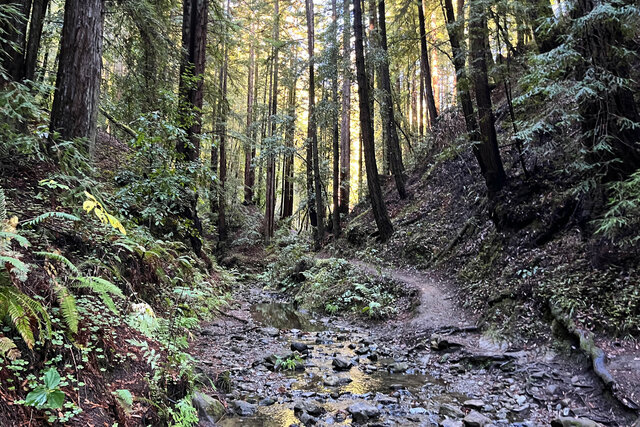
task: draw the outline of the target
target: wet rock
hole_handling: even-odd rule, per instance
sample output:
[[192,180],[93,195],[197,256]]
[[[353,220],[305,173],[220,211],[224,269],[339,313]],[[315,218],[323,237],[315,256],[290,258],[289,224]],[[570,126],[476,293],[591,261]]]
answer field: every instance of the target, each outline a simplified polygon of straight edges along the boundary
[[599,424],[589,419],[585,418],[560,417],[559,417],[551,422],[552,427],[598,427]]
[[395,362],[397,363],[393,363],[388,366],[388,370],[393,373],[403,373],[407,371],[409,367],[407,363],[403,362]]
[[355,349],[354,352],[358,355],[364,355],[370,352],[370,348],[365,346]]
[[317,424],[317,419],[309,414],[305,412],[304,412],[297,416],[305,426],[313,425]]
[[200,392],[196,392],[193,397],[192,402],[194,408],[198,411],[198,415],[201,421],[207,421],[212,423],[217,421],[225,415],[226,410],[223,404],[218,400],[210,396]]
[[444,419],[440,424],[441,427],[463,427],[464,425],[462,421],[449,419]]
[[470,399],[472,400],[467,400],[463,402],[463,406],[468,407],[474,409],[481,409],[485,405],[483,401],[478,399]]
[[458,342],[453,341],[452,339],[442,335],[438,334],[433,334],[430,338],[430,345],[431,349],[436,351],[449,350],[457,349],[463,346],[463,344]]
[[376,396],[375,401],[383,405],[389,405],[397,403],[397,399],[382,393],[378,393]]
[[492,421],[487,417],[474,410],[473,410],[463,418],[463,422],[466,427],[483,427],[489,425]]
[[300,342],[292,342],[290,347],[292,351],[297,351],[301,353],[304,353],[309,351],[309,347],[307,344]]
[[262,332],[271,337],[275,337],[279,336],[279,329],[278,329],[274,327],[267,327],[262,329]]
[[352,379],[348,377],[328,376],[323,380],[323,384],[326,386],[340,386],[348,384],[352,382]]
[[318,416],[324,413],[325,409],[322,406],[315,402],[310,400],[304,400],[306,401],[297,402],[294,406],[294,412],[299,419],[300,417],[298,414],[306,413],[313,416]]
[[261,406],[270,406],[276,403],[276,401],[274,398],[270,397],[267,397],[263,399],[259,402],[260,407]]
[[380,410],[376,407],[365,403],[360,402],[352,405],[348,407],[348,411],[352,416],[353,420],[360,423],[367,422],[368,420],[377,418],[380,414]]
[[378,360],[378,354],[374,352],[367,356],[368,359],[374,362]]
[[413,415],[426,414],[427,412],[428,411],[424,408],[420,407],[413,407],[415,408],[410,408],[409,412]]
[[245,417],[252,416],[256,412],[257,406],[254,404],[244,401],[238,400],[233,402],[235,412],[239,415]]
[[440,415],[445,416],[452,418],[460,418],[464,417],[464,413],[457,407],[450,404],[445,403],[440,406],[439,413]]
[[334,357],[332,363],[334,369],[339,370],[348,370],[353,366],[352,362],[344,358],[340,357]]

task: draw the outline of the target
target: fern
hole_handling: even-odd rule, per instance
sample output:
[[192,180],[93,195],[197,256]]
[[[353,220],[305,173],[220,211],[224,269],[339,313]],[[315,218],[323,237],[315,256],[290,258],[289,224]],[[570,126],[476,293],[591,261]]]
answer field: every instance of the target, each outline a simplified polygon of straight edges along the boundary
[[56,281],[53,286],[60,308],[64,321],[71,332],[78,333],[79,315],[76,305],[75,297],[71,294],[67,288],[61,285]]
[[33,226],[37,225],[41,223],[46,219],[53,218],[73,221],[74,222],[80,221],[80,218],[74,215],[64,212],[57,212],[51,211],[38,216],[32,219],[28,220],[23,223],[23,226]]
[[4,192],[4,189],[0,187],[0,225],[3,226],[7,220],[6,204],[6,200]]
[[[8,256],[0,255],[0,268],[6,268],[10,272],[14,274],[18,279],[24,282],[27,278],[29,270],[29,265],[25,263],[14,257]],[[10,264],[12,268],[7,268],[7,264]]]
[[30,246],[30,242],[24,237],[16,233],[14,233],[6,231],[1,231],[0,229],[0,239],[13,240],[17,241],[20,246],[24,248],[26,248]]
[[98,277],[80,277],[74,277],[74,279],[77,283],[73,286],[77,288],[89,289],[99,296],[107,308],[111,310],[113,313],[118,314],[117,308],[111,296],[114,296],[124,300],[125,296],[117,286],[105,279]]
[[62,255],[57,253],[49,252],[36,252],[33,254],[40,256],[53,260],[60,262],[69,268],[72,273],[76,275],[80,275],[80,271],[78,269],[69,259]]
[[51,335],[51,322],[48,314],[45,309],[41,304],[18,290],[12,286],[0,286],[0,318],[10,317],[11,323],[15,328],[30,349],[32,349],[35,342],[34,333],[32,327],[32,321],[36,321],[41,337],[49,338]]

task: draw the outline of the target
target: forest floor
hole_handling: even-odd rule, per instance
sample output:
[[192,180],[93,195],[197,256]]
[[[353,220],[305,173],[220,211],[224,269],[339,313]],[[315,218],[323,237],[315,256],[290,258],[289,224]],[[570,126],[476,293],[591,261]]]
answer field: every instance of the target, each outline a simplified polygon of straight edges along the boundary
[[[285,295],[265,289],[253,274],[245,274],[236,289],[234,302],[215,320],[204,325],[192,344],[191,353],[196,358],[203,388],[194,400],[200,412],[201,425],[248,426],[333,425],[368,424],[373,425],[512,426],[557,425],[631,425],[635,418],[612,399],[592,371],[586,357],[568,342],[554,347],[541,343],[527,345],[513,344],[494,335],[483,334],[476,326],[476,317],[456,305],[450,283],[431,274],[411,269],[384,269],[386,273],[400,283],[415,300],[392,318],[384,321],[374,321],[346,316],[322,316],[296,309]],[[355,260],[349,261],[367,275],[381,274],[382,266]],[[216,396],[217,403],[206,396]]]

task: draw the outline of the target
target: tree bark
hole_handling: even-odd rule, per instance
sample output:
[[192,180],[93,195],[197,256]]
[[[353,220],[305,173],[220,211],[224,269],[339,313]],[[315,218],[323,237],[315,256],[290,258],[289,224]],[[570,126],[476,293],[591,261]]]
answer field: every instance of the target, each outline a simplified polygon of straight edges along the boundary
[[431,127],[435,126],[438,114],[433,93],[432,80],[427,48],[424,7],[423,0],[418,0],[418,9],[420,33],[421,57],[420,63],[421,69],[421,77],[423,84],[421,84],[421,88],[425,91],[421,93],[421,100],[426,94],[426,100],[430,123]]
[[[220,133],[219,160],[220,164],[219,169],[218,210],[218,230],[219,242],[222,243],[226,241],[228,237],[228,232],[226,220],[226,192],[227,170],[226,138],[227,134],[227,124],[228,108],[227,91],[228,69],[228,46],[224,46],[224,57],[222,69],[223,78],[221,84],[220,128]],[[227,14],[229,14],[229,0],[227,0]]]
[[[186,162],[194,163],[199,161],[200,153],[200,135],[202,131],[202,113],[205,63],[206,59],[206,43],[208,8],[208,0],[183,0],[182,46],[184,54],[180,66],[180,79],[179,84],[180,108],[188,141],[178,143],[176,149],[183,157]],[[197,203],[198,199],[197,186],[194,185],[193,192],[189,194],[183,217],[192,223],[193,230],[191,230],[189,238],[193,249],[199,257],[201,253],[202,243],[201,239],[202,227],[197,211]]]
[[247,107],[246,135],[248,142],[245,147],[244,189],[244,202],[249,205],[253,203],[253,189],[255,178],[255,172],[253,166],[253,159],[255,147],[254,134],[252,127],[253,123],[254,93],[254,77],[255,55],[255,48],[253,40],[254,34],[254,28],[252,24],[251,29],[251,41],[249,57],[248,74]]
[[383,125],[386,130],[387,141],[386,143],[391,171],[393,173],[398,193],[401,199],[405,199],[407,195],[404,172],[404,168],[399,140],[396,126],[391,88],[387,39],[386,28],[386,19],[385,0],[378,0],[378,15],[380,42],[380,46],[382,50],[383,56],[379,69],[379,76],[382,88],[381,95],[381,106],[380,108],[383,121]]
[[378,229],[380,239],[385,242],[393,234],[393,229],[383,198],[382,192],[380,186],[377,167],[375,156],[375,149],[373,137],[373,126],[370,109],[369,88],[369,84],[365,68],[364,53],[362,19],[362,11],[360,2],[357,0],[354,3],[354,24],[356,65],[358,85],[360,116],[360,123],[366,166],[367,180],[372,210]]
[[[19,14],[13,16],[5,23],[6,31],[3,37],[6,41],[0,45],[0,63],[7,74],[9,81],[20,81],[23,76],[24,56],[26,43],[27,29],[31,8],[31,0],[0,0],[0,4],[13,6]],[[4,84],[7,82],[2,79],[0,83]]]
[[350,61],[351,57],[350,10],[350,0],[344,0],[343,7],[343,79],[342,98],[341,121],[340,146],[340,209],[340,213],[346,216],[349,212],[350,188],[351,138],[350,128],[351,124],[350,116],[351,112],[351,72]]
[[313,185],[317,222],[314,232],[315,249],[320,249],[325,234],[324,219],[324,200],[322,194],[321,178],[320,174],[319,159],[316,116],[315,107],[315,79],[314,64],[315,60],[314,49],[314,40],[315,36],[314,25],[314,7],[313,0],[305,0],[307,20],[307,27],[309,62],[309,116],[307,134],[308,142],[311,146],[313,174]]
[[97,120],[101,75],[103,16],[104,0],[68,0],[65,5],[65,12],[60,49],[60,54],[54,99],[51,114],[51,131],[59,134],[61,140],[72,140],[76,138],[87,138],[89,153],[93,157],[97,127]]
[[29,37],[26,50],[22,77],[27,80],[34,81],[38,54],[40,46],[45,15],[49,0],[34,0],[32,8],[31,18],[29,30]]
[[332,78],[332,99],[335,109],[335,116],[333,120],[332,138],[333,156],[333,190],[332,194],[333,204],[333,234],[336,239],[340,234],[340,201],[339,197],[340,187],[339,183],[340,171],[340,137],[338,123],[339,123],[338,83],[338,78],[337,71],[339,66],[338,61],[338,52],[339,48],[338,43],[337,12],[337,0],[332,0],[332,20],[333,28],[331,41],[333,45],[332,53],[333,53],[331,60],[336,66],[336,71]]
[[[296,113],[296,79],[292,77],[288,97],[288,114],[291,118],[287,125],[285,135],[285,143],[287,151],[284,157],[283,172],[282,210],[282,218],[290,218],[293,214],[294,182],[294,145]],[[293,58],[292,63],[293,66]]]
[[478,108],[479,125],[481,140],[478,149],[485,167],[484,175],[490,199],[503,188],[506,181],[506,176],[500,156],[497,139],[492,108],[491,95],[487,72],[487,55],[491,54],[486,50],[488,34],[486,11],[480,0],[472,0],[471,7],[472,30],[470,36],[471,60],[475,85],[476,100]]
[[266,184],[265,203],[265,219],[266,223],[265,236],[268,243],[273,236],[275,229],[276,181],[276,159],[274,138],[276,137],[277,124],[274,117],[277,113],[278,91],[278,79],[279,65],[278,61],[279,45],[279,1],[275,0],[274,7],[274,26],[273,31],[274,49],[272,91],[270,96],[271,106],[270,129],[269,135],[271,141],[267,150]]

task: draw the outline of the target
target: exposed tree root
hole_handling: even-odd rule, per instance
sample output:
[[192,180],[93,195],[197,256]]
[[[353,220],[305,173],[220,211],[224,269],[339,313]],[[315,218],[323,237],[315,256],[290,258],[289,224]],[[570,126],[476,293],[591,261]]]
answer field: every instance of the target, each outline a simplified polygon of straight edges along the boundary
[[613,377],[606,367],[606,353],[595,344],[592,332],[580,329],[569,315],[563,313],[561,309],[550,303],[549,305],[553,318],[563,326],[568,332],[579,340],[580,349],[588,355],[591,360],[594,373],[601,379],[606,389],[610,390],[612,394],[622,405],[631,410],[635,411],[639,408],[637,404],[622,394]]

